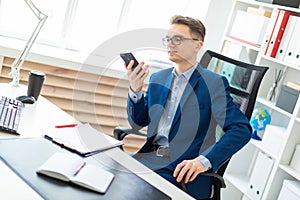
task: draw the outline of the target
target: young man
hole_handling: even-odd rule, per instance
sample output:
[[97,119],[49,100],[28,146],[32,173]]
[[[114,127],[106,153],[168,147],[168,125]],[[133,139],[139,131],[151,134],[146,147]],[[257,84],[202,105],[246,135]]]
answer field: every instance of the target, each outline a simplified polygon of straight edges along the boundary
[[[133,128],[139,128],[147,126],[147,142],[134,157],[141,162],[174,184],[180,187],[180,182],[183,178],[186,185],[187,192],[195,198],[206,198],[210,196],[212,179],[206,176],[201,176],[201,172],[209,170],[215,171],[221,163],[228,159],[248,142],[251,136],[251,127],[246,117],[232,101],[228,81],[223,77],[201,67],[197,60],[197,55],[203,44],[205,33],[205,28],[199,20],[182,16],[174,16],[171,20],[171,25],[167,34],[163,41],[167,48],[169,59],[176,64],[173,68],[163,70],[152,75],[145,96],[141,90],[145,79],[149,73],[148,66],[142,62],[132,71],[132,61],[128,66],[127,73],[130,83],[129,95],[127,108],[129,122]],[[223,129],[224,134],[219,141],[215,144],[215,129],[217,124]]]

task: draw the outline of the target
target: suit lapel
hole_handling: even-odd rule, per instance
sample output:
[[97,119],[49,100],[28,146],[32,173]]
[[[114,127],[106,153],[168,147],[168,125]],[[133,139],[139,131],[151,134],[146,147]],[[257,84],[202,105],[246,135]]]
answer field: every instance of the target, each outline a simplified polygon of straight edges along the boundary
[[172,70],[171,68],[167,76],[162,76],[166,78],[162,79],[159,79],[154,82],[151,83],[153,86],[154,84],[152,94],[153,98],[151,100],[151,112],[149,112],[149,113],[151,120],[151,127],[149,124],[148,129],[148,140],[151,142],[157,132],[158,125],[161,117],[164,110],[165,105],[167,101],[167,98],[170,92],[170,88],[172,83]]
[[164,107],[167,101],[167,98],[169,94],[171,85],[172,84],[172,80],[173,76],[172,77],[172,72],[171,72],[166,79],[166,81],[164,85],[166,87],[163,87],[164,91],[159,91],[157,92],[161,93],[161,97],[159,101],[162,106]]
[[[194,71],[190,79],[189,78],[189,82],[184,90],[184,91],[179,104],[176,111],[172,124],[171,129],[172,130],[173,130],[173,127],[181,117],[181,111],[185,105],[186,102],[192,93],[195,92],[195,89],[199,81],[201,76],[199,70],[202,70],[200,65],[198,64],[197,68]],[[172,140],[175,135],[175,134],[173,131],[171,131],[169,137],[169,142]]]
[[180,101],[180,106],[182,106],[183,107],[186,101],[191,94],[193,91],[194,93],[194,89],[199,81],[200,75],[197,69],[193,72],[193,73],[189,81],[189,82],[184,90],[183,94]]

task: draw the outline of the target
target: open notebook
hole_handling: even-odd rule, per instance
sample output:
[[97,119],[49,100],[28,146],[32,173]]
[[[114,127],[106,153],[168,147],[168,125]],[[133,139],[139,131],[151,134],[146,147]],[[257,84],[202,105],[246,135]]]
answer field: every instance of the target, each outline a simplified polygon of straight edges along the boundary
[[64,181],[73,183],[94,191],[101,193],[105,193],[114,178],[113,174],[95,165],[90,164],[85,162],[81,157],[75,155],[62,153],[55,153],[42,165],[38,168],[37,173],[46,175]]
[[115,139],[103,133],[102,133],[90,126],[90,124],[82,124],[75,127],[67,128],[55,128],[46,131],[45,138],[60,146],[69,150],[81,156],[86,157],[115,147],[119,146],[123,144],[123,142]]

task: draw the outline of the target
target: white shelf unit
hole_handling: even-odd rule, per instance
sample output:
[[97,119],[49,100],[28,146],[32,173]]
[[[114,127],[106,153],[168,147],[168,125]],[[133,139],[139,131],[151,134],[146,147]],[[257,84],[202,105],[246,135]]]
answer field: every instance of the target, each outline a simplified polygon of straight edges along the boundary
[[[300,9],[292,8],[259,2],[252,0],[236,0],[233,4],[230,16],[227,23],[226,28],[223,34],[223,41],[220,45],[220,52],[231,57],[230,53],[223,51],[225,45],[237,45],[241,47],[239,55],[235,58],[258,65],[264,66],[268,66],[269,68],[262,82],[257,99],[256,107],[266,108],[270,111],[271,117],[271,124],[285,128],[285,134],[282,140],[282,148],[275,154],[264,147],[260,141],[252,139],[245,147],[232,157],[224,176],[227,186],[222,192],[222,200],[251,199],[273,200],[277,199],[284,180],[287,179],[300,181],[300,173],[288,166],[292,158],[296,144],[300,144],[300,96],[298,99],[294,111],[290,113],[276,106],[276,98],[272,102],[266,99],[269,89],[272,85],[275,79],[275,70],[283,70],[284,75],[277,88],[277,98],[282,85],[284,85],[289,81],[300,83],[300,66],[291,65],[281,60],[262,55],[262,45],[253,46],[231,38],[229,36],[236,14],[237,10],[246,11],[249,6],[266,10],[274,14],[277,9],[282,9],[292,11],[300,14]],[[249,181],[259,152],[262,152],[273,160],[273,166],[262,194],[260,198],[254,198],[249,193]]]

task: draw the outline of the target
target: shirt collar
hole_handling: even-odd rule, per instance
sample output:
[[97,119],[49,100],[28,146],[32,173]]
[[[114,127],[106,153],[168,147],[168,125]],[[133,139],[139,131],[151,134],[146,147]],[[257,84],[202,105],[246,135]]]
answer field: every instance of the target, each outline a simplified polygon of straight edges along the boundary
[[[188,70],[181,74],[183,76],[188,80],[189,80],[192,75],[198,64],[198,61],[195,65]],[[174,77],[178,77],[181,76],[177,74],[175,70],[175,66],[172,71],[173,78]]]

